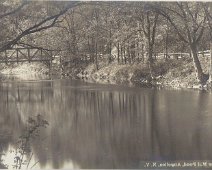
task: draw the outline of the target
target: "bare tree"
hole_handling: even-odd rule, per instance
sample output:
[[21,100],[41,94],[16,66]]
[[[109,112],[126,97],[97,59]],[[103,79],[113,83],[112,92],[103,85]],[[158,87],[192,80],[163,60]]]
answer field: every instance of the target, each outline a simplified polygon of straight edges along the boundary
[[198,44],[200,41],[203,35],[205,28],[206,20],[206,16],[202,8],[201,7],[201,2],[175,2],[173,3],[167,3],[159,6],[159,5],[152,6],[156,11],[157,12],[166,18],[171,24],[174,28],[180,39],[184,42],[189,45],[191,51],[195,69],[197,73],[197,77],[200,83],[203,84],[207,81],[208,77],[209,76],[204,74],[198,57]]
[[148,60],[151,77],[154,78],[154,70],[153,66],[154,62],[153,57],[155,41],[156,32],[157,24],[159,16],[159,14],[154,11],[150,8],[149,3],[142,5],[142,10],[139,9],[135,17],[140,23],[141,24],[139,24],[141,28],[139,30],[140,33],[143,34],[146,40],[146,48],[148,56]]
[[210,70],[210,82],[212,82],[212,3],[207,2],[203,3],[203,5],[204,10],[207,20],[208,25],[210,32],[209,30],[210,34],[210,53],[211,57]]

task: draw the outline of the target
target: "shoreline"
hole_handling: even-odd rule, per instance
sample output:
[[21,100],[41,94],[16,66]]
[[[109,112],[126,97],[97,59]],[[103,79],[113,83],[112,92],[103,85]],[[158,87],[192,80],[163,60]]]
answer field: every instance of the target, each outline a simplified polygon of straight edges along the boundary
[[6,79],[6,80],[11,78],[12,79],[29,80],[34,80],[41,79],[45,78],[49,76],[49,72],[48,68],[45,64],[41,63],[22,63],[23,64],[4,65],[2,63],[0,70],[0,80],[2,80]]
[[[212,88],[211,84],[209,81],[202,85],[199,84],[196,78],[196,74],[193,65],[192,61],[188,60],[186,61],[174,60],[172,61],[158,63],[155,65],[156,75],[154,80],[151,80],[149,72],[147,66],[141,63],[135,64],[127,64],[123,65],[115,63],[110,64],[101,66],[97,71],[94,64],[90,64],[85,66],[77,67],[72,66],[71,65],[72,69],[66,68],[64,73],[62,74],[66,77],[70,77],[76,79],[87,79],[93,82],[103,84],[128,84],[131,86],[130,84],[140,85],[149,87],[154,86],[164,88],[183,89],[205,90],[210,91]],[[206,73],[208,71],[204,70]]]
[[[182,61],[177,61],[173,60],[167,64],[166,62],[162,62],[155,66],[156,71],[157,69],[156,75],[154,80],[150,80],[150,76],[146,65],[140,63],[134,64],[127,64],[123,65],[114,63],[107,65],[102,65],[99,70],[96,70],[94,64],[83,65],[79,66],[71,66],[66,68],[62,71],[60,71],[53,69],[51,75],[55,76],[59,76],[61,78],[65,78],[78,79],[89,82],[101,84],[107,84],[126,85],[130,87],[135,86],[140,86],[149,88],[154,87],[176,89],[182,89],[205,90],[210,91],[212,88],[209,82],[203,86],[199,85],[196,79],[195,73],[191,62],[186,60],[183,64]],[[0,72],[0,80],[8,79],[12,79],[16,78],[20,80],[37,80],[49,78],[50,74],[48,68],[45,64],[39,63],[24,63],[18,65],[18,64],[11,66],[5,66],[1,67]]]

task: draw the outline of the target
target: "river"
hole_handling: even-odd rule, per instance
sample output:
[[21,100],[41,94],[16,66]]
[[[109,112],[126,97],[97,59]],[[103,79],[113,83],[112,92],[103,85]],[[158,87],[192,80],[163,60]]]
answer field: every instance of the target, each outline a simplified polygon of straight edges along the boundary
[[212,139],[212,135],[211,131],[212,127],[212,94],[208,92],[189,90],[178,90],[132,87],[128,87],[121,85],[103,85],[88,83],[76,80],[42,80],[40,81],[9,81],[0,83],[0,155],[2,163],[11,167],[14,162],[15,153],[17,142],[28,126],[27,121],[29,117],[35,118],[36,115],[41,115],[49,124],[46,128],[41,127],[38,135],[33,137],[30,141],[31,155],[26,156],[29,161],[24,166],[31,168],[42,169],[61,168],[87,168],[91,169],[112,168],[141,168],[142,161],[185,160],[212,160],[212,151],[210,148]]

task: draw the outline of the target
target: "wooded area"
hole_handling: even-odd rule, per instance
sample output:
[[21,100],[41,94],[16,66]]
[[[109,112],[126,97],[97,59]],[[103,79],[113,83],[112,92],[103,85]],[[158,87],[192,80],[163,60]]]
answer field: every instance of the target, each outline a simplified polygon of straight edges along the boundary
[[162,52],[165,59],[170,58],[169,53],[190,53],[195,68],[199,82],[203,85],[208,79],[209,75],[204,73],[198,56],[198,51],[203,51],[211,49],[212,39],[212,14],[211,10],[212,6],[212,2],[78,2],[68,1],[64,2],[50,1],[2,0],[0,3],[0,52],[10,49],[16,46],[26,47],[41,48],[52,51],[55,55],[59,55],[66,61],[80,61],[84,60],[95,64],[97,71],[99,68],[99,61],[106,59],[108,65],[113,62],[121,64],[148,63],[149,71],[154,80],[154,75],[155,56]]

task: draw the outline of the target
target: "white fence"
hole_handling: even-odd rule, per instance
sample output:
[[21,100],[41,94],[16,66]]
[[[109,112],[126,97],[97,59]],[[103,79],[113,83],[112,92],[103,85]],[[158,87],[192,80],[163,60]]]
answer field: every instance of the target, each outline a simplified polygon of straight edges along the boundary
[[[168,54],[164,53],[157,53],[155,57],[157,58],[155,59],[162,59],[167,58],[172,59],[176,58],[175,59],[187,58],[191,56],[191,54],[189,53],[166,53]],[[198,54],[199,57],[210,57],[210,50],[205,50],[207,51],[199,51]]]

